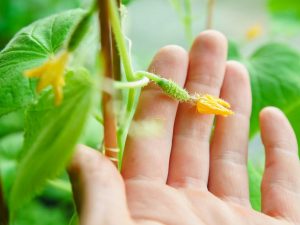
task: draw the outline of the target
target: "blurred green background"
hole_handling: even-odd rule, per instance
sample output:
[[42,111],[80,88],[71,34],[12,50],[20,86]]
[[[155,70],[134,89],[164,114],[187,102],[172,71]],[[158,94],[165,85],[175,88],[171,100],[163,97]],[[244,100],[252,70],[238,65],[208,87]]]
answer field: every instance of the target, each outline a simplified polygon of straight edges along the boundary
[[[221,31],[238,47],[242,58],[248,56],[261,44],[272,41],[279,41],[285,43],[295,49],[300,50],[300,2],[295,0],[254,0],[250,1],[244,0],[216,0],[213,22],[213,28]],[[155,53],[160,47],[170,44],[177,44],[189,49],[189,43],[186,38],[183,24],[178,13],[171,4],[170,0],[134,0],[129,2],[127,9],[123,11],[124,17],[124,28],[128,37],[132,42],[132,56],[136,69],[145,69]],[[84,7],[90,1],[84,0],[0,0],[0,51],[4,47],[18,30],[36,20],[64,10],[79,7]],[[43,225],[58,225],[69,224],[74,211],[67,175],[63,175],[60,179],[53,183],[48,185],[41,195],[24,207],[17,219],[15,225],[30,225],[41,224],[41,217]],[[6,196],[13,181],[17,157],[22,148],[23,134],[22,112],[16,112],[0,118],[0,168],[1,174],[4,179]],[[201,0],[192,0],[192,12],[191,16],[192,22],[192,35],[195,36],[205,28],[207,13],[207,1]],[[250,143],[250,159],[260,165],[263,161],[262,147],[259,136],[255,136]],[[93,138],[87,134],[85,142],[93,146]],[[250,31],[256,33],[255,37],[249,38]]]

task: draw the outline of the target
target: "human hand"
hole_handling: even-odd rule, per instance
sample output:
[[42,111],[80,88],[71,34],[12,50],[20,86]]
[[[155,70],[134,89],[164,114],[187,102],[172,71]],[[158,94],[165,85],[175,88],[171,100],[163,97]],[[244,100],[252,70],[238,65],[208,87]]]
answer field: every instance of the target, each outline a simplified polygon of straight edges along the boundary
[[82,225],[95,225],[143,224],[151,225],[172,224],[185,225],[254,224],[261,225],[300,224],[300,166],[297,151],[297,143],[292,128],[283,114],[276,108],[266,108],[260,114],[260,122],[262,138],[266,151],[266,165],[262,185],[262,212],[253,211],[249,202],[249,195],[247,165],[247,158],[249,119],[251,111],[251,93],[247,70],[237,62],[226,62],[227,42],[223,35],[215,31],[205,31],[197,37],[188,56],[184,49],[174,46],[169,46],[159,50],[150,67],[151,71],[175,81],[190,92],[207,93],[220,97],[231,103],[235,115],[226,118],[218,116],[212,138],[211,135],[214,117],[210,115],[199,115],[193,106],[173,100],[163,94],[157,87],[150,85],[143,90],[134,120],[138,122],[147,120],[158,119],[163,123],[163,132],[157,137],[148,136],[143,138],[130,135],[126,143],[122,172],[122,177],[110,161],[96,151],[83,146],[79,148],[69,168],[76,203]]

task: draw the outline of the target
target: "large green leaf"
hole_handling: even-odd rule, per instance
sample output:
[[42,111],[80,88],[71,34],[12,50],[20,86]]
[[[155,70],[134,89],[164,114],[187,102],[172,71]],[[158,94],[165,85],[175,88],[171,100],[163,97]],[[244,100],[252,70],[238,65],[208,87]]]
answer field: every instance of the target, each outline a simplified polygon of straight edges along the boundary
[[8,135],[14,133],[23,131],[23,111],[18,111],[6,115],[0,118],[0,138],[1,138],[6,135]]
[[230,60],[241,60],[242,58],[239,48],[238,44],[235,42],[231,40],[229,40],[228,43],[228,54],[227,58]]
[[258,130],[259,126],[258,116],[261,109],[266,106],[275,106],[283,110],[291,122],[294,129],[295,129],[297,136],[299,142],[300,138],[300,117],[298,116],[300,111],[300,100],[299,96],[300,90],[300,54],[287,46],[282,44],[268,44],[258,49],[251,57],[247,63],[251,78],[252,93],[253,97],[253,102],[251,122],[251,129],[250,133],[252,137]]
[[[275,106],[284,111],[291,123],[296,133],[299,144],[300,142],[300,119],[299,115],[300,107],[300,100],[299,96],[300,90],[300,57],[299,53],[285,45],[273,43],[265,45],[255,51],[246,63],[250,73],[252,93],[253,100],[252,111],[250,135],[253,137],[259,130],[259,112],[266,106]],[[259,211],[261,206],[260,189],[262,170],[249,161],[249,168],[248,166],[249,175],[250,197],[253,208]]]
[[69,9],[79,7],[80,5],[80,0],[70,0],[66,1],[54,0],[28,0],[24,1],[20,0],[1,0],[0,3],[0,49],[4,47],[4,46],[18,30],[27,25],[40,18],[51,15],[58,12]]
[[56,53],[63,45],[75,26],[84,14],[84,10],[75,9],[40,20],[25,28],[18,33],[0,54],[0,116],[28,105],[33,99],[35,95],[34,86],[33,82],[27,79],[23,75],[23,71],[41,64],[44,61],[50,56]]
[[64,204],[56,205],[54,206],[56,207],[49,207],[49,202],[48,204],[42,201],[35,200],[25,205],[20,211],[17,216],[15,220],[10,224],[15,225],[68,225],[69,216],[70,212],[69,211],[72,206]]
[[261,185],[263,170],[261,169],[257,166],[253,164],[254,163],[250,161],[248,164],[249,183],[250,199],[252,207],[256,210],[259,211],[261,210]]
[[285,1],[279,0],[269,0],[268,3],[268,5],[269,9],[274,16],[296,20],[300,23],[300,3],[299,1],[291,0],[283,0]]
[[268,0],[268,7],[273,19],[275,31],[287,33],[292,33],[297,32],[299,31],[300,23],[300,1],[294,0]]
[[13,213],[17,209],[27,200],[43,187],[47,179],[52,178],[62,171],[73,152],[88,119],[91,107],[93,103],[94,89],[89,76],[85,70],[80,70],[75,73],[71,72],[67,74],[67,85],[64,91],[64,99],[62,105],[55,107],[53,103],[54,96],[51,89],[43,94],[37,103],[29,107],[25,121],[25,139],[23,155],[19,164],[16,179],[12,191],[10,201],[10,207]]
[[22,147],[23,139],[23,133],[21,132],[17,133],[13,133],[0,138],[0,164],[2,161],[2,159],[16,160]]

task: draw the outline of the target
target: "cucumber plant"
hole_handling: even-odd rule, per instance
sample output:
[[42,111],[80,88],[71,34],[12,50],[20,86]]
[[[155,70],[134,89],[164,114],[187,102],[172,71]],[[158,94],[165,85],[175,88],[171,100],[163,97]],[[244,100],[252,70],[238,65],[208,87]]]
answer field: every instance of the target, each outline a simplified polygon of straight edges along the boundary
[[[70,192],[69,181],[56,179],[64,170],[74,151],[76,144],[84,142],[102,151],[120,168],[124,146],[141,88],[152,82],[162,89],[168,96],[182,102],[187,102],[194,105],[198,112],[226,116],[234,114],[230,109],[230,104],[216,97],[204,94],[191,94],[172,81],[163,78],[156,74],[144,71],[137,71],[133,68],[128,40],[123,31],[121,21],[122,9],[121,4],[128,4],[132,1],[101,0],[93,2],[85,9],[81,8],[65,11],[37,21],[19,31],[0,53],[0,138],[5,137],[16,132],[19,135],[9,136],[21,151],[13,152],[14,146],[7,147],[0,139],[0,152],[6,152],[13,163],[13,182],[0,182],[0,214],[5,224],[17,217],[21,207],[29,201],[47,185]],[[270,42],[258,47],[249,57],[243,57],[239,46],[230,41],[229,58],[239,60],[247,66],[250,72],[253,100],[250,136],[254,137],[258,131],[258,113],[264,106],[273,105],[282,109],[287,114],[300,140],[300,132],[298,112],[300,107],[299,101],[300,75],[300,53],[285,44]],[[181,20],[189,43],[193,40],[192,23],[192,0],[172,0],[171,2]],[[260,198],[258,185],[261,178],[261,172],[251,161],[249,165],[251,200],[254,208],[260,209]],[[207,26],[211,26],[213,1],[209,1]],[[272,5],[277,1],[271,0],[270,9],[279,9]],[[86,58],[93,58],[87,62]],[[8,124],[7,121],[16,121]]]

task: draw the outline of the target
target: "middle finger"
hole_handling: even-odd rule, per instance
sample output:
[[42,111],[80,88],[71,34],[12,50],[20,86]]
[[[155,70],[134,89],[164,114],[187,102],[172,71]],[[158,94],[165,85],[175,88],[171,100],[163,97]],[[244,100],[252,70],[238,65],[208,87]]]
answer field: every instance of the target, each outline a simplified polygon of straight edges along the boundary
[[[195,107],[185,103],[181,103],[179,107],[177,113],[174,130],[173,143],[171,154],[169,171],[168,184],[174,186],[196,186],[207,189],[207,184],[209,169],[209,143],[211,130],[214,116],[210,115],[201,115],[197,113]],[[215,96],[219,95],[224,76],[227,51],[227,40],[222,34],[216,31],[204,31],[196,39],[191,49],[190,54],[189,70],[185,86],[190,93],[198,93],[202,94],[207,93]]]

